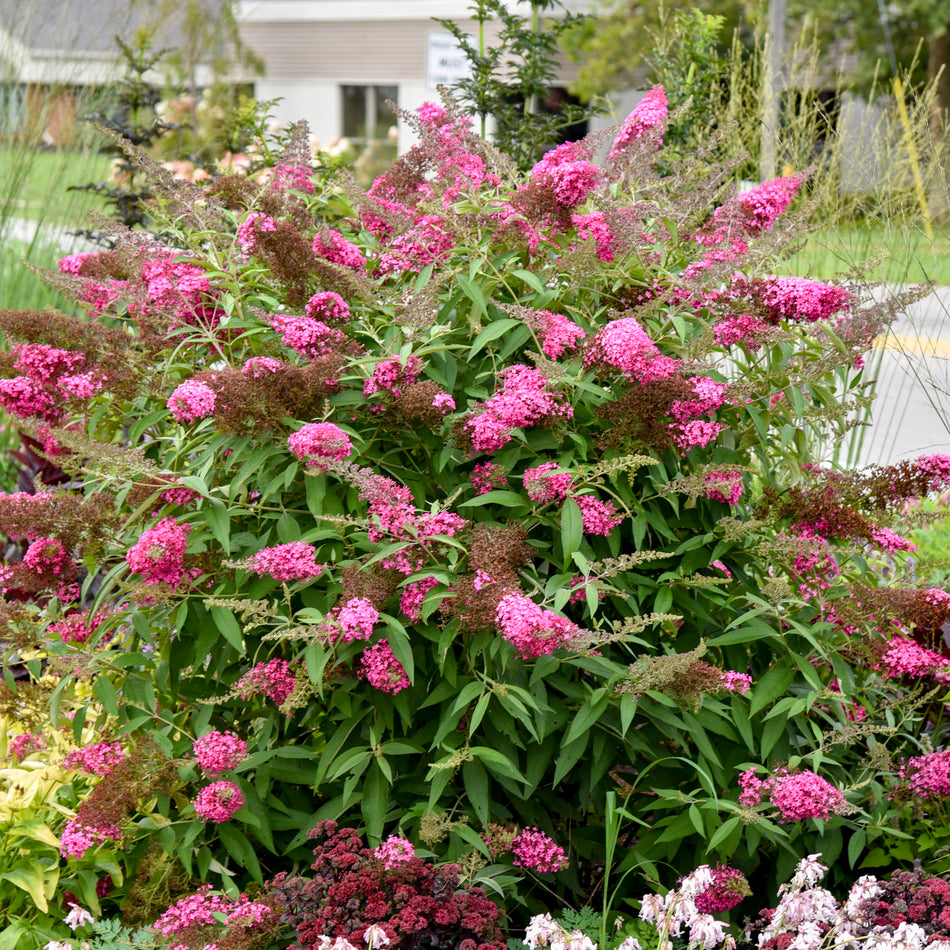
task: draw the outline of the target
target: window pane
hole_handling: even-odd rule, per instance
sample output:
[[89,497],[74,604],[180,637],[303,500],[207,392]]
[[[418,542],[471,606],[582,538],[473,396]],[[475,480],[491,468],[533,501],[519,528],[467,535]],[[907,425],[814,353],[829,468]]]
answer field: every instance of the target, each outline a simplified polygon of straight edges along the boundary
[[350,138],[362,138],[366,137],[367,113],[367,95],[369,87],[345,85],[341,87],[343,110],[343,136]]
[[398,87],[389,85],[374,87],[375,111],[374,120],[373,137],[382,139],[387,137],[389,128],[396,123],[396,115],[387,104],[387,100],[396,103],[398,98]]

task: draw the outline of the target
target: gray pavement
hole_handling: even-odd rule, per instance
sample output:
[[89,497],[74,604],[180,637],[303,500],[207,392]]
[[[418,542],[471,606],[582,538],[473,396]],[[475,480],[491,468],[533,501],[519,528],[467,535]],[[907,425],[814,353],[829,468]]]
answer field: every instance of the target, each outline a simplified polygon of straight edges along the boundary
[[950,454],[950,287],[940,287],[927,297],[913,304],[896,320],[887,336],[879,339],[874,352],[867,357],[868,375],[877,379],[876,398],[871,411],[872,425],[864,429],[854,455],[858,465],[889,464],[923,454]]

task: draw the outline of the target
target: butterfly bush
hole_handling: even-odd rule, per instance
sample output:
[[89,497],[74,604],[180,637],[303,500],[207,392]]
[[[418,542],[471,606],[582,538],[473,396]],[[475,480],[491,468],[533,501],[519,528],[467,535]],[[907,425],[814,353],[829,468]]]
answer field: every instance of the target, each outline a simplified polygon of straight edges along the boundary
[[[805,178],[793,174],[737,195],[708,154],[665,164],[666,93],[655,86],[615,133],[557,146],[524,175],[476,134],[451,102],[406,115],[419,140],[364,192],[345,176],[314,168],[301,126],[270,182],[229,173],[204,186],[174,181],[135,152],[158,196],[163,239],[116,230],[116,250],[68,256],[50,281],[77,299],[77,314],[1,311],[0,400],[47,468],[29,490],[0,495],[0,529],[10,540],[2,608],[22,645],[41,644],[79,694],[108,706],[129,743],[153,743],[155,819],[137,814],[138,757],[126,755],[60,829],[62,856],[114,851],[126,893],[155,848],[189,875],[241,884],[277,881],[308,946],[331,936],[332,914],[308,921],[284,875],[308,862],[307,832],[329,819],[360,825],[370,851],[396,838],[464,867],[467,882],[503,872],[505,888],[526,901],[535,879],[584,905],[603,870],[607,801],[622,794],[631,864],[657,877],[713,860],[704,889],[690,896],[700,917],[724,906],[739,886],[729,867],[778,883],[783,861],[833,845],[841,853],[876,793],[879,823],[907,821],[940,777],[900,746],[887,717],[915,674],[942,685],[940,626],[950,618],[950,596],[934,589],[883,585],[864,565],[879,552],[904,556],[899,521],[907,501],[950,486],[950,459],[940,455],[851,473],[820,466],[824,443],[845,433],[862,383],[858,362],[901,304],[876,301],[860,287],[782,277],[776,249],[795,236],[794,205]],[[473,897],[475,945],[503,942],[492,909]],[[462,875],[425,870],[427,894],[445,901]],[[942,723],[922,701],[907,714],[942,743]],[[353,945],[382,914],[369,913],[345,932]],[[719,932],[703,918],[694,940],[705,945]],[[498,825],[512,830],[508,849],[492,851]],[[872,847],[873,829],[855,845],[854,862]],[[340,868],[359,849],[337,841]],[[391,875],[423,873],[417,856]],[[412,931],[409,910],[388,938]],[[888,756],[860,745],[870,735]]]

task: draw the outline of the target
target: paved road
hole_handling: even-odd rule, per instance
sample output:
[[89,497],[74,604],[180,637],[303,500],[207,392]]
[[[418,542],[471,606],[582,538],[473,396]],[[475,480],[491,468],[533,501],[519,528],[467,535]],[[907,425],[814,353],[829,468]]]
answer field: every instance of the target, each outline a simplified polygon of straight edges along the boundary
[[873,424],[865,431],[858,458],[858,464],[886,464],[923,454],[950,453],[950,288],[942,287],[929,296],[914,304],[892,325],[891,332],[878,343],[875,353],[868,356],[868,367],[878,378],[877,396],[872,409]]

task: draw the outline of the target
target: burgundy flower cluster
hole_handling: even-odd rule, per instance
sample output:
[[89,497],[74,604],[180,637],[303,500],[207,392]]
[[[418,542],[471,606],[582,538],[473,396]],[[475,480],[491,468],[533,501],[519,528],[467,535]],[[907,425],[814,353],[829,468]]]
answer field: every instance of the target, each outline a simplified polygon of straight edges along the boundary
[[436,866],[417,857],[387,862],[364,844],[355,828],[339,828],[335,821],[323,821],[309,835],[317,842],[311,876],[281,874],[266,885],[266,895],[293,930],[300,950],[315,950],[323,946],[324,937],[344,938],[361,947],[366,929],[374,923],[385,933],[393,950],[419,950],[438,947],[455,947],[459,950],[505,950],[500,908],[479,888],[456,891],[460,870],[457,865]]

